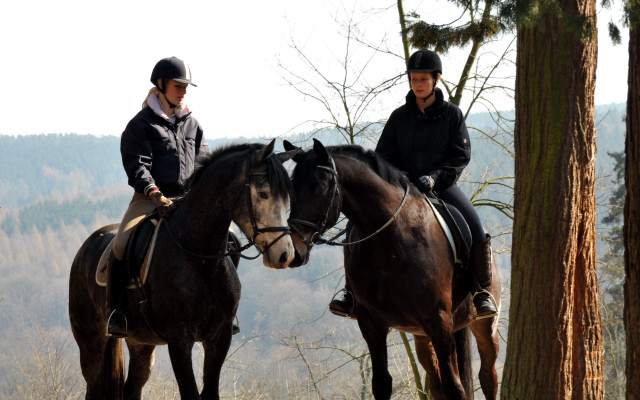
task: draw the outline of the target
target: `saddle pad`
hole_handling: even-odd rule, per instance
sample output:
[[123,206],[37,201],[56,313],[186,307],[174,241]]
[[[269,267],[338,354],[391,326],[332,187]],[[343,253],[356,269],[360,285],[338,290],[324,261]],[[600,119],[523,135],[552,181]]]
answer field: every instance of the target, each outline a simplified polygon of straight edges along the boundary
[[[150,265],[155,247],[157,236],[162,220],[157,220],[151,219],[151,221],[155,226],[153,234],[151,238],[149,247],[142,264],[140,268],[140,280],[141,284],[145,284],[149,271]],[[96,272],[96,283],[100,286],[106,287],[107,277],[107,268],[109,256],[114,243],[115,238],[113,238],[101,255]],[[127,286],[127,289],[135,289],[136,287],[135,281],[132,278],[130,285]]]

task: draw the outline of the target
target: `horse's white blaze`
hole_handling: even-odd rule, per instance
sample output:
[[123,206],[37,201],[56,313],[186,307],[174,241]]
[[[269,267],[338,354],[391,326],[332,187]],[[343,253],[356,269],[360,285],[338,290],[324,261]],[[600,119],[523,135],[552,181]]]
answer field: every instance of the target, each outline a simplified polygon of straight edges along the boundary
[[[251,189],[253,213],[256,220],[258,229],[276,227],[286,228],[288,225],[287,217],[288,203],[285,199],[277,200],[272,196],[268,187],[257,187],[252,184]],[[263,264],[268,267],[279,269],[288,267],[295,254],[291,236],[287,234],[283,236],[283,231],[259,233],[254,240],[262,252],[268,247],[263,256]],[[244,231],[253,235],[254,233],[249,221]]]

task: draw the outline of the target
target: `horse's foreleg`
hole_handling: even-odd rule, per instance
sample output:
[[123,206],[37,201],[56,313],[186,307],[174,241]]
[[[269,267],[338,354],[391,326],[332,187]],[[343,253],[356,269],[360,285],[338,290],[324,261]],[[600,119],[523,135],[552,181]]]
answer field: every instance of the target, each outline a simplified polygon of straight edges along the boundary
[[453,326],[451,318],[451,313],[445,310],[439,310],[433,324],[429,326],[427,331],[430,337],[437,356],[443,391],[445,398],[462,400],[466,399],[465,393],[461,383],[458,371],[456,349],[455,341],[453,335]]
[[372,367],[372,387],[373,395],[376,400],[386,400],[390,399],[392,391],[392,378],[388,370],[388,360],[386,339],[389,328],[381,324],[377,325],[363,315],[358,315],[358,323],[362,334],[368,346],[370,352]]
[[168,349],[173,371],[179,388],[180,396],[182,400],[200,400],[200,399],[194,375],[192,361],[192,350],[194,343],[193,341],[182,340],[182,341],[168,342]]
[[217,337],[203,342],[204,351],[205,351],[203,371],[203,378],[204,384],[201,396],[202,400],[219,400],[219,388],[220,372],[231,344],[232,337],[231,326]]
[[124,388],[124,400],[140,400],[142,397],[142,389],[150,377],[154,361],[154,355],[155,345],[130,345],[128,344],[130,359],[127,378]]
[[479,376],[480,384],[484,395],[486,399],[497,399],[498,379],[495,364],[498,357],[499,349],[499,338],[495,324],[497,324],[496,317],[476,321],[470,325],[471,330],[475,337],[481,361]]
[[434,400],[444,400],[442,389],[441,378],[440,376],[438,362],[434,348],[429,338],[425,336],[418,336],[414,335],[415,347],[418,360],[425,370],[429,380],[429,387],[425,387],[424,389],[429,391]]

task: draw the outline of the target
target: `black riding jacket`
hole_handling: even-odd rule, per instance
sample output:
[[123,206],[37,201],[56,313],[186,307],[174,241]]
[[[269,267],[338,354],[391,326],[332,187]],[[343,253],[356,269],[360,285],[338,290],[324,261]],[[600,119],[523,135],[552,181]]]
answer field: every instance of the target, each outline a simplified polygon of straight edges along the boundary
[[443,189],[455,183],[470,160],[471,151],[469,137],[463,114],[457,106],[443,100],[443,95],[440,89],[435,90],[436,101],[423,112],[417,107],[415,94],[411,90],[406,97],[406,104],[393,111],[384,128],[379,140],[375,151],[393,165],[406,173],[412,182],[423,175],[429,175],[435,180],[434,190]]
[[174,123],[155,113],[149,105],[143,109],[128,123],[121,137],[121,152],[123,165],[128,177],[128,182],[136,192],[144,194],[146,188],[151,184],[155,184],[165,196],[170,197],[181,195],[185,190],[184,183],[194,170],[194,162],[197,155],[208,153],[208,146],[203,136],[203,131],[196,119],[189,113],[176,119]]

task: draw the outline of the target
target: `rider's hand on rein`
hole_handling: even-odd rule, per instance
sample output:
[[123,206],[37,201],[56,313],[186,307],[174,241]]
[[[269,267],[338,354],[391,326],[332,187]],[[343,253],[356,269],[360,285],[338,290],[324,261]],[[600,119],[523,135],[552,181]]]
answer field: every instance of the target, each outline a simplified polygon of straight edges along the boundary
[[173,201],[166,197],[158,190],[154,190],[148,195],[153,204],[156,208],[161,217],[168,217],[173,209]]
[[421,192],[426,193],[431,192],[433,189],[434,183],[435,183],[433,178],[432,177],[427,175],[423,175],[418,178],[414,183],[415,185]]

